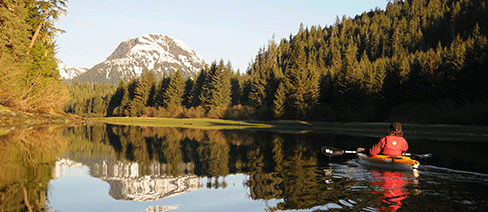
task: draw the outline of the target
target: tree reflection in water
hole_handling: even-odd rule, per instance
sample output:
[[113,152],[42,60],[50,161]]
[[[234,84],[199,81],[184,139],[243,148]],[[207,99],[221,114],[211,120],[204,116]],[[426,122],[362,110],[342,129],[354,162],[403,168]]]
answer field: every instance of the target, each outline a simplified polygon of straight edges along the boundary
[[28,129],[12,131],[5,135],[0,136],[0,211],[36,211],[47,210],[46,205],[48,193],[48,182],[53,179],[53,171],[55,164],[57,155],[65,149],[66,145],[66,140],[59,131],[42,128],[36,129]]
[[[357,170],[367,171],[367,169],[352,169],[346,165],[342,169],[340,165],[329,166],[318,149],[323,145],[329,143],[344,146],[357,146],[365,141],[356,138],[322,134],[311,135],[272,133],[264,131],[229,131],[123,126],[104,125],[99,127],[83,127],[67,129],[64,134],[70,138],[69,152],[75,152],[79,156],[86,154],[92,157],[98,154],[115,154],[117,160],[139,164],[140,175],[182,176],[187,174],[207,178],[206,188],[226,188],[225,176],[233,174],[244,174],[249,176],[244,183],[248,191],[249,197],[254,200],[277,201],[276,205],[268,204],[268,211],[309,209],[324,206],[329,207],[342,207],[350,209],[361,209],[372,207],[381,206],[380,195],[363,188],[368,185],[366,181],[358,181],[357,178],[372,178],[361,176],[370,172],[350,175],[351,170]],[[161,164],[157,174],[153,171],[154,164]],[[189,164],[190,169],[182,169],[180,164]],[[83,161],[81,156],[72,160]],[[322,167],[326,162],[328,167]]]
[[[65,130],[64,134],[69,138],[69,153],[65,156],[75,161],[79,161],[85,164],[91,164],[88,158],[107,158],[103,155],[115,155],[116,160],[139,164],[140,175],[157,175],[178,177],[186,174],[207,178],[207,188],[217,189],[226,187],[225,176],[233,174],[247,174],[250,180],[244,183],[249,189],[251,198],[263,200],[278,199],[287,199],[285,204],[278,207],[296,209],[307,209],[321,204],[320,199],[313,198],[322,191],[323,175],[319,170],[321,153],[317,149],[326,139],[335,140],[334,138],[316,138],[321,136],[299,135],[275,133],[260,131],[229,131],[167,128],[102,125],[97,127],[84,126]],[[191,169],[181,169],[179,164],[190,164]],[[157,174],[153,171],[154,164],[161,164]],[[95,166],[90,170],[97,170]]]
[[[13,132],[0,138],[0,172],[9,174],[0,176],[0,211],[36,211],[44,209],[48,196],[47,186],[52,177],[53,168],[57,158],[64,158],[90,167],[90,176],[111,182],[110,195],[116,199],[141,200],[166,198],[171,195],[154,195],[149,199],[146,192],[141,192],[146,184],[155,185],[170,183],[173,189],[165,189],[170,193],[181,188],[175,180],[192,175],[197,183],[202,178],[208,178],[205,188],[215,190],[228,188],[226,177],[230,175],[243,175],[247,177],[243,184],[249,199],[267,202],[265,211],[306,210],[318,211],[331,209],[354,210],[376,210],[419,209],[418,202],[424,201],[423,207],[429,204],[437,207],[437,201],[429,201],[416,191],[433,189],[439,193],[456,193],[463,188],[450,192],[449,181],[441,187],[428,184],[432,182],[436,184],[446,181],[430,173],[431,180],[419,184],[416,176],[408,173],[373,170],[362,167],[352,162],[354,157],[331,161],[323,156],[320,150],[321,146],[339,146],[345,149],[351,149],[377,139],[336,134],[297,134],[263,131],[230,131],[103,125],[93,126],[88,125],[63,129],[62,134],[48,130]],[[483,198],[464,198],[469,195],[460,196],[461,203],[450,203],[450,199],[430,194],[444,202],[447,209],[454,204],[458,205],[469,201],[474,209],[487,208]],[[200,186],[185,186],[191,190],[200,189]],[[477,195],[485,198],[484,192],[478,191]],[[123,194],[123,189],[135,192]],[[121,184],[119,178],[125,180],[126,184]],[[422,173],[423,180],[429,176]],[[459,186],[467,185],[452,183]],[[136,180],[137,184],[130,184]],[[411,142],[414,149],[415,143]]]

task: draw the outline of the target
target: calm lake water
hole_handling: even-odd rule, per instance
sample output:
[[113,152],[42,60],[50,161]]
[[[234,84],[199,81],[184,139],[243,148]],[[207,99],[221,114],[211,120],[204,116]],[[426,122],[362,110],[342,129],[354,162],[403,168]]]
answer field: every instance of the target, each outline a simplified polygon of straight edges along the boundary
[[139,211],[143,212],[174,211],[351,211],[488,211],[488,133],[470,139],[469,134],[460,139],[443,137],[432,141],[406,135],[412,153],[433,153],[434,157],[421,161],[419,171],[402,172],[369,168],[358,164],[353,154],[330,158],[324,156],[320,151],[321,146],[332,146],[353,150],[360,146],[368,147],[380,138],[363,135],[351,135],[341,132],[325,134],[240,130],[230,131],[101,125],[57,129],[46,128],[14,131],[0,137],[0,211]]

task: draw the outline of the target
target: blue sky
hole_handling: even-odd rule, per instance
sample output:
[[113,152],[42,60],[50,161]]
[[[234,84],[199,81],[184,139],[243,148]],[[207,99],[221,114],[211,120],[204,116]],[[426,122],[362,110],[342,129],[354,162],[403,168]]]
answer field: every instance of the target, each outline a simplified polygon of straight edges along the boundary
[[148,33],[160,33],[174,37],[184,42],[208,63],[221,60],[230,61],[235,70],[240,69],[241,73],[247,70],[249,64],[261,48],[265,47],[275,34],[276,43],[298,32],[301,22],[307,27],[319,25],[323,27],[333,25],[337,16],[353,17],[358,14],[378,8],[385,9],[388,0],[243,0],[94,0],[69,0],[67,10],[67,16],[62,16],[55,26],[67,32],[56,37],[57,55],[66,65],[90,68],[106,59],[122,41]]

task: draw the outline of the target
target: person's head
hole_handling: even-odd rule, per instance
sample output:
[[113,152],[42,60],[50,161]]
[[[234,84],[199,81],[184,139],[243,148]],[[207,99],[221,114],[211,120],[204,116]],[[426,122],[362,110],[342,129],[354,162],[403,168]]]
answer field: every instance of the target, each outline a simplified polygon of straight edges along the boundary
[[390,132],[390,134],[398,136],[403,136],[402,126],[401,124],[397,122],[393,122],[393,124],[392,122],[389,128]]

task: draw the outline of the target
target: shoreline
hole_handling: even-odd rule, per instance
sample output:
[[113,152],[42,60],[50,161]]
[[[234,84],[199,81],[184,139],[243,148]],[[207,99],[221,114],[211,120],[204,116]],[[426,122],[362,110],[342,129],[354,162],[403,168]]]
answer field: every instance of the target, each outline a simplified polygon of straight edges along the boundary
[[[274,131],[284,133],[294,133],[341,134],[354,136],[381,137],[386,135],[388,127],[390,123],[385,122],[375,123],[368,123],[352,122],[348,123],[338,122],[334,123],[320,122],[311,122],[295,120],[263,121],[244,121],[213,119],[197,119],[157,118],[125,117],[105,117],[101,118],[93,118],[98,122],[115,125],[121,125],[151,127],[188,128],[225,130],[261,130]],[[476,142],[481,141],[488,142],[488,126],[472,126],[435,124],[424,124],[402,123],[406,138],[420,140],[425,139],[447,141],[472,141]]]
[[[103,123],[107,124],[149,127],[188,128],[214,130],[258,130],[273,131],[283,133],[302,134],[306,133],[329,134],[341,134],[354,136],[381,137],[385,135],[389,124],[385,122],[375,123],[368,123],[352,122],[348,123],[338,122],[333,123],[323,122],[312,122],[295,120],[262,121],[248,120],[244,121],[240,120],[209,119],[205,118],[198,119],[192,118],[164,118],[142,117],[105,117],[87,118],[69,114],[52,111],[44,114],[34,114],[23,112],[14,111],[4,106],[0,106],[0,135],[5,134],[12,130],[56,125],[55,126],[65,127],[98,123]],[[488,126],[467,126],[463,125],[427,124],[402,123],[404,130],[406,139],[426,139],[446,141],[481,141],[488,142]]]
[[29,128],[47,126],[73,126],[83,124],[88,124],[90,121],[90,119],[76,116],[74,115],[62,113],[51,111],[47,113],[43,114],[36,114],[12,110],[6,107],[0,105],[0,135],[6,134],[8,132],[13,130]]

